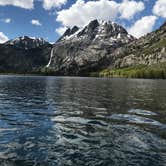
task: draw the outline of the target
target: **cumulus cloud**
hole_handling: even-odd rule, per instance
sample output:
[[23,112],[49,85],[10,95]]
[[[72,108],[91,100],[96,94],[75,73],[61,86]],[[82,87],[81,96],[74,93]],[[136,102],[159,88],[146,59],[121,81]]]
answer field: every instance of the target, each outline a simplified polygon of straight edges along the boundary
[[60,27],[56,29],[56,31],[59,35],[63,35],[64,33],[67,29],[67,27]]
[[42,26],[42,25],[39,20],[33,19],[32,21],[31,19],[31,24],[37,26]]
[[44,9],[49,10],[56,7],[60,7],[62,5],[66,4],[67,0],[43,0],[43,5]]
[[159,16],[166,18],[166,0],[157,0],[153,8],[153,13]]
[[125,0],[120,4],[120,5],[119,9],[121,14],[121,18],[130,19],[137,13],[143,11],[145,8],[144,3],[140,1],[141,2],[137,2],[132,0],[133,1]]
[[72,27],[70,26],[76,25],[81,27],[85,25],[94,19],[107,20],[116,20],[120,15],[120,18],[128,19],[132,18],[135,14],[144,10],[144,4],[143,2],[139,2],[132,0],[133,1],[125,0],[124,0],[120,3],[118,3],[114,0],[106,0],[90,1],[86,2],[83,0],[77,0],[75,4],[72,5],[69,9],[65,9],[58,12],[57,15],[57,21],[62,23],[63,26]]
[[133,26],[128,29],[128,32],[132,35],[138,38],[152,31],[153,28],[156,22],[157,18],[156,16],[147,16],[143,17],[139,20],[135,22]]
[[0,43],[3,43],[9,40],[7,36],[2,32],[0,32]]
[[28,9],[33,9],[34,5],[34,0],[0,0],[0,6],[13,5],[14,6],[23,8]]

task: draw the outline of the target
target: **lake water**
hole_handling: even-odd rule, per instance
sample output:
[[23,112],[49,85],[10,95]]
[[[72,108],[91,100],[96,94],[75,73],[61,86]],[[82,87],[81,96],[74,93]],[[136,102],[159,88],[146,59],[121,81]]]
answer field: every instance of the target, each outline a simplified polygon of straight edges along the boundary
[[82,78],[60,77],[32,77],[10,76],[0,76],[0,166],[83,166],[166,166],[166,80],[116,79],[96,78]]

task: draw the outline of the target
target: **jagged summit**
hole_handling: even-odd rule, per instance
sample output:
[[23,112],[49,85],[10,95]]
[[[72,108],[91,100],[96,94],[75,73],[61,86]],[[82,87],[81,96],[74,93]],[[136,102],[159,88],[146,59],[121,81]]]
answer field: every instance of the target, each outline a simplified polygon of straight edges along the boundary
[[109,64],[111,60],[111,57],[108,61],[108,56],[118,48],[123,46],[134,40],[135,38],[127,33],[127,31],[121,26],[113,22],[109,21],[105,21],[93,20],[85,27],[79,28],[75,26],[72,28],[67,29],[63,36],[54,44],[51,53],[50,60],[47,67],[61,75],[76,75],[79,73],[84,73],[98,69],[103,65]]
[[63,36],[58,40],[58,42],[63,41],[72,40],[76,41],[77,40],[82,40],[96,41],[100,40],[106,42],[113,42],[123,40],[125,40],[125,42],[128,42],[134,39],[135,38],[127,33],[127,32],[122,26],[110,21],[106,21],[92,20],[88,25],[83,28],[79,28],[76,26],[75,26],[71,29],[67,29]]
[[60,39],[58,41],[64,40],[62,39],[68,36],[71,36],[72,35],[79,30],[79,27],[75,26],[72,28],[68,28],[62,36],[61,38],[60,36]]
[[42,38],[38,38],[25,36],[22,36],[8,41],[4,44],[7,45],[12,45],[18,48],[23,49],[29,49],[36,48],[43,45],[48,44],[50,43]]

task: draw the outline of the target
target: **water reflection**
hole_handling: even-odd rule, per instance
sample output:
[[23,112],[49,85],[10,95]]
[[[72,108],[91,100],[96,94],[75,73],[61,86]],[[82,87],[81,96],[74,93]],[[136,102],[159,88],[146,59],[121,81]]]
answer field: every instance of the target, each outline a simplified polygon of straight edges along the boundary
[[51,166],[58,165],[107,165],[118,166],[122,165],[126,166],[131,165],[145,166],[149,165],[154,166],[163,166],[166,162],[166,140],[165,135],[166,111],[166,92],[165,81],[114,79],[82,78],[54,77],[6,77],[1,76],[0,81],[0,159],[1,165],[12,165],[16,166],[29,165]]

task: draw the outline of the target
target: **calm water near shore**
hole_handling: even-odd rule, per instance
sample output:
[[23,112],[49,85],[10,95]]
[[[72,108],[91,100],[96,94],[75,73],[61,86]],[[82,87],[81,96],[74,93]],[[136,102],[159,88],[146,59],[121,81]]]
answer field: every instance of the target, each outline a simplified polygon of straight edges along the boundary
[[0,76],[0,166],[95,166],[166,166],[166,80],[123,79],[91,78],[63,77],[13,76]]

